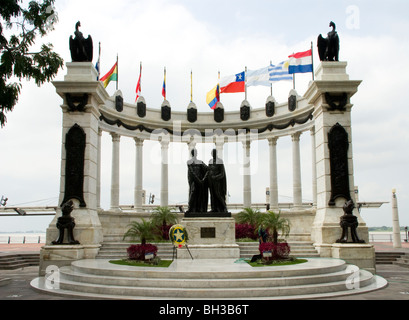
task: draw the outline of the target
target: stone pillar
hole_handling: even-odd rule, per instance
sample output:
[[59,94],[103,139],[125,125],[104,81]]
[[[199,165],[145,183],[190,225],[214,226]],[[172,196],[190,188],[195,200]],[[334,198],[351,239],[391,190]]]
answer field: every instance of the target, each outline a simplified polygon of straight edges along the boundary
[[111,133],[112,139],[112,158],[111,181],[111,211],[120,211],[119,203],[120,201],[120,140],[121,136],[115,133]]
[[251,141],[243,141],[243,195],[243,207],[246,208],[251,208],[252,203],[251,196],[251,170],[250,153]]
[[298,209],[302,208],[302,194],[301,171],[300,148],[300,140],[301,132],[297,132],[292,135],[292,144],[293,166],[293,201],[294,201],[293,205],[293,209]]
[[223,160],[224,158],[224,139],[222,136],[222,139],[216,138],[215,141],[215,145],[217,152],[218,157]]
[[[40,275],[44,275],[48,266],[61,266],[70,265],[72,261],[83,259],[95,259],[103,240],[102,226],[98,214],[98,197],[100,133],[99,128],[99,119],[100,115],[99,108],[109,97],[102,85],[97,79],[97,72],[92,63],[67,63],[66,67],[67,73],[63,81],[54,81],[53,83],[59,96],[63,99],[62,110],[62,138],[61,161],[60,192],[58,207],[55,216],[46,231],[46,243],[40,252],[40,266],[39,271]],[[80,244],[67,244],[66,236],[62,245],[52,245],[59,236],[59,231],[56,225],[58,220],[62,215],[61,207],[63,203],[70,200],[74,201],[74,209],[71,214],[75,221],[75,226],[73,230],[73,236]],[[79,150],[78,145],[82,145],[85,149]]]
[[135,184],[134,203],[135,209],[137,212],[141,212],[143,207],[143,200],[142,196],[143,192],[143,146],[144,140],[139,138],[135,138],[136,149],[135,166]]
[[317,204],[317,180],[316,161],[316,151],[315,132],[315,127],[313,127],[310,131],[311,135],[312,161],[312,189],[313,203],[313,207],[316,208]]
[[99,129],[98,134],[98,142],[97,153],[98,151],[97,158],[97,207],[98,211],[101,211],[102,210],[101,205],[101,157],[102,135],[102,131],[103,130]]
[[270,138],[268,139],[269,143],[269,147],[270,169],[270,187],[269,192],[270,190],[270,209],[274,211],[278,211],[279,209],[278,194],[278,181],[277,158],[277,142],[278,138]]
[[401,238],[400,227],[398,209],[398,205],[397,200],[396,191],[397,190],[393,189],[392,194],[392,212],[393,232],[393,247],[396,248],[400,248],[402,247]]
[[[340,258],[373,272],[375,268],[375,254],[373,246],[369,244],[351,244],[335,243],[341,236],[340,218],[344,215],[343,207],[347,200],[354,199],[354,185],[352,143],[351,114],[352,106],[350,99],[358,90],[361,81],[350,80],[346,70],[347,62],[321,62],[317,69],[315,80],[310,85],[305,95],[307,102],[314,105],[315,143],[317,186],[317,208],[311,235],[315,247],[322,257],[329,257]],[[369,235],[368,228],[356,208],[353,213],[358,219],[359,225],[357,229],[359,238],[367,243],[369,242]],[[340,157],[331,150],[340,150],[342,147],[345,153]],[[330,150],[330,145],[336,146]],[[337,136],[342,139],[333,139]],[[338,182],[342,178],[342,183]]]
[[169,141],[162,140],[160,141],[161,145],[161,193],[160,206],[165,207],[169,205],[168,192],[169,194],[168,185],[168,159]]

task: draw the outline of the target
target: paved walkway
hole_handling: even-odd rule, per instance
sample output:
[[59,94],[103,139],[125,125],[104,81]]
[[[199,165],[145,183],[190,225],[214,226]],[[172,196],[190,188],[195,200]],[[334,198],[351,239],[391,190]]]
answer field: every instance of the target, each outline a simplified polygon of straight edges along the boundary
[[[377,274],[387,280],[389,284],[386,288],[376,291],[368,293],[356,295],[323,299],[321,300],[409,300],[409,268],[392,265],[377,265]],[[0,270],[0,278],[7,278],[11,280],[3,286],[0,285],[0,300],[80,300],[71,298],[54,296],[40,293],[31,288],[30,283],[32,279],[38,277],[38,267],[29,267],[12,271]],[[0,255],[8,253],[34,252],[38,252],[43,244],[26,244],[24,245],[0,245]],[[376,243],[375,246],[376,251],[390,251],[409,252],[409,244],[404,243],[401,249],[394,249],[391,243]]]

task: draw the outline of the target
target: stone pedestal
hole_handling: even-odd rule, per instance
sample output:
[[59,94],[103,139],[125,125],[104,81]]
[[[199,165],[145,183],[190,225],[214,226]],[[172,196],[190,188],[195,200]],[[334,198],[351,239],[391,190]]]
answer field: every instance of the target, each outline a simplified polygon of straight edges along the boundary
[[99,178],[98,174],[99,160],[98,154],[99,132],[99,106],[109,97],[101,83],[97,79],[97,73],[92,63],[67,63],[67,74],[63,81],[53,82],[58,94],[64,99],[61,107],[63,114],[60,187],[59,206],[69,200],[74,201],[74,208],[71,215],[75,220],[75,227],[73,231],[74,238],[81,244],[77,245],[65,245],[68,239],[64,239],[64,245],[51,245],[58,238],[59,232],[56,225],[58,220],[62,215],[61,207],[57,209],[56,215],[46,232],[46,246],[41,249],[40,272],[44,272],[48,265],[66,265],[75,260],[82,259],[92,259],[96,257],[103,240],[102,227],[98,215],[97,187]]
[[[189,239],[187,243],[190,251],[194,259],[235,259],[240,257],[240,251],[235,239],[235,220],[232,218],[183,218],[181,223],[185,228],[188,234]],[[188,251],[186,248],[177,249],[177,257],[180,259],[191,259]]]
[[352,243],[348,244],[333,244],[331,247],[331,257],[344,260],[348,263],[358,266],[360,269],[364,269],[374,274],[376,273],[375,254],[375,250],[373,245],[369,244],[355,244]]

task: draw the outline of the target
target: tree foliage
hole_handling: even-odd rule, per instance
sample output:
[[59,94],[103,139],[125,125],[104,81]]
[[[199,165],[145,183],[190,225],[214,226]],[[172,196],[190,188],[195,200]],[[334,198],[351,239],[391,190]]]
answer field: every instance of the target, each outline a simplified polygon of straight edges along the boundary
[[236,215],[236,221],[240,224],[248,224],[253,226],[257,226],[259,224],[261,217],[262,219],[262,214],[259,210],[250,208],[244,208],[243,210]]
[[32,80],[39,86],[46,82],[51,81],[63,65],[63,60],[57,53],[53,52],[53,48],[52,44],[42,44],[40,50],[32,53],[30,49],[35,45],[35,41],[38,36],[43,37],[53,30],[53,26],[58,20],[56,13],[53,6],[55,0],[46,0],[30,1],[25,9],[21,4],[22,0],[1,0],[0,13],[0,124],[3,128],[7,121],[6,113],[12,111],[16,104],[22,87],[21,79]]
[[129,228],[123,237],[123,240],[129,237],[133,240],[139,239],[142,245],[146,244],[147,240],[153,240],[154,238],[153,230],[154,226],[151,221],[146,221],[145,219],[141,219],[141,221],[136,221],[132,222],[129,226]]
[[278,240],[279,232],[281,231],[283,237],[287,237],[289,236],[291,227],[290,222],[288,219],[281,217],[281,213],[277,213],[277,214],[272,211],[268,211],[265,215],[263,215],[259,223],[260,223],[259,226],[265,230],[268,230],[271,235],[272,235],[273,239],[273,243],[276,245],[278,244]]

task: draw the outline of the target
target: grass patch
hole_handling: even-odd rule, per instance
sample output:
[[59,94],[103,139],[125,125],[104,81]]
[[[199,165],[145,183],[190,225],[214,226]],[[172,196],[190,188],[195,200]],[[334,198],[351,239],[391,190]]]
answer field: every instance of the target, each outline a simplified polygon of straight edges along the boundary
[[168,260],[162,260],[155,262],[147,262],[131,260],[124,259],[122,260],[113,260],[109,261],[110,263],[118,265],[132,266],[137,267],[156,267],[165,268],[169,267],[172,263],[174,261]]
[[309,260],[303,259],[292,259],[290,260],[282,260],[272,261],[268,263],[261,261],[263,260],[254,261],[256,262],[251,262],[248,260],[246,261],[250,266],[255,267],[265,267],[284,266],[295,265],[305,263]]

